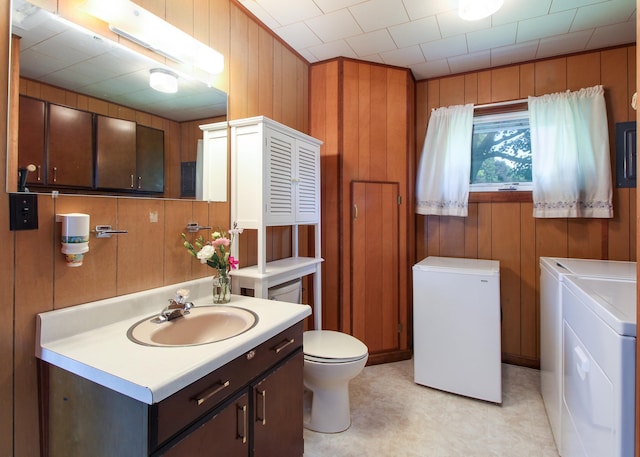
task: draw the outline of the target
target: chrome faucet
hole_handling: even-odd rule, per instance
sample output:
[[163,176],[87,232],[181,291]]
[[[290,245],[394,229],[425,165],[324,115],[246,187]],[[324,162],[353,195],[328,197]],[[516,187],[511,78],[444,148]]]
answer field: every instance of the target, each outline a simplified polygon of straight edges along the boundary
[[164,308],[158,317],[158,321],[163,322],[172,320],[183,316],[190,313],[190,309],[194,306],[192,302],[187,302],[189,290],[181,289],[176,292],[176,297],[169,300],[169,305]]

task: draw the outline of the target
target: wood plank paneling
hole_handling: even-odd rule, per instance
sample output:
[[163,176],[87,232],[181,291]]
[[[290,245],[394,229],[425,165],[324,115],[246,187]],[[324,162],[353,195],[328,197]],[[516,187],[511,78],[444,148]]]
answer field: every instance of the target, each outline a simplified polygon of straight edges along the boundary
[[[506,361],[536,367],[539,356],[539,280],[539,256],[575,257],[626,260],[636,260],[636,189],[614,189],[614,218],[609,220],[591,219],[533,219],[532,203],[526,199],[483,198],[470,205],[462,238],[454,217],[416,216],[416,258],[428,255],[448,255],[501,260],[504,320],[503,325],[503,355]],[[448,91],[464,92],[466,100],[480,103],[497,102],[603,84],[608,112],[612,166],[615,158],[615,123],[636,119],[629,107],[629,101],[635,89],[636,46],[623,46],[609,49],[507,66],[492,70],[467,73],[464,77],[464,88],[454,84],[457,76],[418,82],[416,90],[416,105],[430,108],[422,113],[428,118],[431,108],[447,105],[458,96]],[[428,120],[417,117],[416,141],[421,145]],[[456,247],[463,243],[462,255]]]

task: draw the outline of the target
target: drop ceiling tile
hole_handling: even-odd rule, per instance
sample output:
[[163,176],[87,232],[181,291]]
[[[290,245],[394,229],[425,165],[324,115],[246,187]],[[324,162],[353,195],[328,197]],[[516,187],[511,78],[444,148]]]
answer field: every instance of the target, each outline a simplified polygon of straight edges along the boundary
[[254,0],[240,0],[242,5],[248,9],[248,10],[268,27],[274,29],[282,25],[272,16],[260,5]]
[[427,61],[443,59],[449,57],[468,53],[467,43],[465,35],[456,36],[422,44],[420,46]]
[[483,51],[477,53],[458,56],[448,58],[449,66],[453,73],[460,73],[488,68],[491,66],[491,56],[490,51]]
[[547,36],[559,35],[568,31],[575,16],[576,10],[571,10],[563,12],[557,13],[546,16],[520,21],[518,27],[517,42],[525,42],[530,40],[543,38]]
[[411,66],[411,69],[417,81],[446,75],[451,74],[451,71],[447,59],[440,59],[442,60],[431,61],[421,64]]
[[492,23],[494,26],[523,20],[546,15],[548,12],[551,4],[551,0],[512,0],[510,1],[505,1],[502,7],[492,17]]
[[403,67],[407,67],[425,62],[425,58],[419,46],[412,46],[403,48],[382,53],[381,56],[385,64]]
[[571,27],[570,31],[574,31],[593,28],[600,26],[605,26],[625,22],[634,15],[635,9],[635,2],[627,0],[613,0],[608,2],[583,7],[578,9],[576,16]]
[[409,21],[409,18],[405,10],[401,0],[369,0],[350,7],[349,9],[362,29],[366,32],[377,30]]
[[345,40],[339,40],[337,41],[307,48],[310,53],[311,53],[320,61],[340,56],[345,57],[357,58],[357,56],[351,47],[347,43]]
[[362,2],[362,0],[314,0],[316,4],[324,13],[328,13],[344,8],[355,5]]
[[477,31],[467,33],[467,39],[469,51],[471,53],[498,47],[514,44],[516,39],[517,23],[513,23]]
[[322,40],[303,22],[300,22],[281,27],[275,30],[279,36],[295,49],[317,45],[322,43]]
[[401,48],[427,42],[436,40],[441,38],[437,22],[435,16],[425,17],[425,18],[391,27],[388,29],[397,46]]
[[299,49],[298,51],[301,56],[311,63],[317,62],[320,60],[315,56],[307,49]]
[[322,12],[312,0],[297,0],[293,1],[283,0],[259,0],[257,3],[261,6],[281,25],[287,25],[296,22],[305,20],[322,14]]
[[324,42],[329,42],[363,33],[361,29],[351,14],[348,9],[342,9],[331,13],[307,20],[306,23],[313,32]]
[[538,49],[537,58],[542,58],[582,51],[586,48],[587,44],[593,33],[592,29],[556,36],[554,37],[541,39]]
[[601,3],[609,3],[609,0],[553,0],[551,7],[549,11],[551,13],[568,10],[594,4]]
[[403,0],[404,5],[411,20],[414,20],[453,10],[457,10],[457,0],[431,0],[427,1],[423,0]]
[[623,44],[634,43],[636,40],[636,24],[634,20],[620,24],[612,25],[613,26],[600,27],[596,29],[587,46],[587,49],[596,49]]
[[491,52],[491,66],[497,66],[506,65],[523,61],[534,60],[538,49],[539,40],[533,40],[533,41],[506,46],[492,49]]
[[437,15],[437,19],[440,29],[442,37],[447,37],[466,33],[477,30],[486,29],[491,26],[491,16],[477,21],[467,21],[460,18],[456,10],[440,14]]
[[385,63],[381,56],[378,54],[372,54],[370,55],[361,57],[362,59],[370,62],[374,62],[378,63],[383,64]]
[[390,35],[386,29],[383,29],[359,35],[345,39],[358,56],[364,56],[381,52],[389,51],[397,48]]

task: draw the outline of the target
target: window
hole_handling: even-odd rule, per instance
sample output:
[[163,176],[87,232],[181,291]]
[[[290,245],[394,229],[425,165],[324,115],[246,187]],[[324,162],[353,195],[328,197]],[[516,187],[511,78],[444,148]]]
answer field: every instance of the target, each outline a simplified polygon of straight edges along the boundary
[[471,156],[470,190],[474,192],[532,190],[531,146],[528,110],[523,110],[493,114],[474,114]]

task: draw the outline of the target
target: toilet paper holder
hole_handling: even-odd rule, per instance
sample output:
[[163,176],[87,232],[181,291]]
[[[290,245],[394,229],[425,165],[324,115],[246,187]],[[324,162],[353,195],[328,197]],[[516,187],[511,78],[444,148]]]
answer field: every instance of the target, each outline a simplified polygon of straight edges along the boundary
[[113,230],[111,225],[96,225],[94,232],[96,234],[96,238],[108,238],[112,235],[122,234],[126,234],[129,232],[126,230]]

